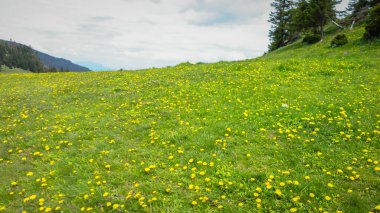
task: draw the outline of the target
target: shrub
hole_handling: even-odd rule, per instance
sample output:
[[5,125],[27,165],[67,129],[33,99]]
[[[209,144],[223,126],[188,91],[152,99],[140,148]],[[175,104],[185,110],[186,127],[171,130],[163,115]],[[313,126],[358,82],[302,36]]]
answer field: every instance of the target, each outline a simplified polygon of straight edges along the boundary
[[368,40],[378,38],[380,37],[380,4],[371,9],[367,20],[367,24],[365,28],[364,39]]
[[334,37],[334,38],[331,42],[331,47],[336,47],[341,46],[349,42],[348,41],[348,40],[345,34],[338,34],[338,35]]
[[313,44],[319,42],[321,40],[321,36],[319,35],[308,35],[304,37],[302,42],[308,44]]

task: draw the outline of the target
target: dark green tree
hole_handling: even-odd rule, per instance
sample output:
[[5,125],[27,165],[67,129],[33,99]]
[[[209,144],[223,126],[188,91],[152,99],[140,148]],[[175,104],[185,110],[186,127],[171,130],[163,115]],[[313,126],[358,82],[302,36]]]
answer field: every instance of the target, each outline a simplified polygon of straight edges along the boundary
[[324,31],[323,29],[325,25],[330,21],[328,20],[332,20],[336,19],[336,12],[335,7],[339,2],[340,4],[341,0],[310,0],[309,4],[310,22],[309,24],[312,29],[314,34],[320,33],[322,38],[324,37]]
[[291,26],[291,31],[296,32],[304,32],[308,30],[312,24],[312,22],[310,12],[310,6],[308,1],[306,0],[299,0],[299,1],[295,3],[295,7],[291,10],[292,15],[291,16],[292,18],[290,26]]
[[272,25],[270,30],[269,33],[270,40],[269,51],[272,51],[288,44],[289,43],[289,39],[291,35],[290,29],[291,15],[291,11],[293,7],[293,2],[290,0],[275,0],[275,1],[271,3],[271,6],[275,9],[270,13],[269,22],[273,24]]
[[373,39],[380,38],[380,4],[378,4],[370,10],[370,12],[369,16],[367,20],[367,24],[365,28],[364,39],[369,40]]

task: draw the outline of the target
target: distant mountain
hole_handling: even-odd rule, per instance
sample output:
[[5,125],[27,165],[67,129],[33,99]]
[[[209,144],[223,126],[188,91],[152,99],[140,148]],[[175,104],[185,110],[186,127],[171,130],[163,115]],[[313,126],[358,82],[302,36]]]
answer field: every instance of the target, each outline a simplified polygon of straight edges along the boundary
[[60,58],[55,57],[39,51],[33,49],[29,46],[19,43],[12,41],[0,40],[0,65],[2,64],[6,65],[10,67],[17,67],[21,68],[35,72],[55,72],[66,71],[81,72],[92,71],[86,67],[78,65],[66,59]]
[[44,65],[48,65],[47,66],[56,68],[58,70],[64,70],[77,72],[81,72],[92,71],[86,67],[82,66],[79,65],[74,63],[69,60],[61,58],[58,58],[39,51],[35,50],[39,59],[43,62]]
[[101,64],[96,63],[87,61],[82,61],[78,62],[75,62],[75,63],[88,68],[94,71],[112,71],[116,69],[114,69],[105,67]]

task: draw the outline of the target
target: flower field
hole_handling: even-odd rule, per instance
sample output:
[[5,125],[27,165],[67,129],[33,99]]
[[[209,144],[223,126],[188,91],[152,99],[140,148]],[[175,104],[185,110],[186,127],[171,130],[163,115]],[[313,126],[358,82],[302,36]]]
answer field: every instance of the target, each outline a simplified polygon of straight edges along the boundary
[[380,105],[380,42],[362,43],[359,38],[364,29],[347,32],[349,44],[339,48],[329,48],[330,37],[313,46],[303,46],[299,43],[253,60],[194,65],[186,63],[173,67],[137,71],[84,73],[28,74],[0,74],[0,212],[249,212],[380,212]]

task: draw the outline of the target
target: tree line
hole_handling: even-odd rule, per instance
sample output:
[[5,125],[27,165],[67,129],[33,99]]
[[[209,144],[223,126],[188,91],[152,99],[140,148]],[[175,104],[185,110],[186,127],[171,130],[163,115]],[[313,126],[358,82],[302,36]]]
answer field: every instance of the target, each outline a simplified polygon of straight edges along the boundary
[[337,17],[351,17],[351,28],[355,22],[363,19],[368,13],[368,9],[379,4],[380,0],[350,0],[348,7],[343,11],[336,11],[336,5],[342,2],[339,0],[274,0],[271,4],[274,10],[270,13],[269,20],[272,26],[269,32],[270,42],[268,49],[272,51],[298,40],[303,35],[312,35],[320,38],[324,38],[324,27],[331,22],[341,28],[343,28],[337,21]]
[[58,69],[54,67],[50,67],[44,64],[37,55],[35,51],[31,47],[17,43],[13,41],[8,41],[0,40],[0,66],[4,65],[11,68],[15,67],[34,72],[62,72],[67,70],[62,69]]
[[34,72],[39,72],[43,70],[43,64],[36,55],[32,48],[22,45],[18,45],[17,43],[10,41],[11,42],[4,41],[0,41],[0,65],[4,65],[11,68],[16,67],[20,68]]

